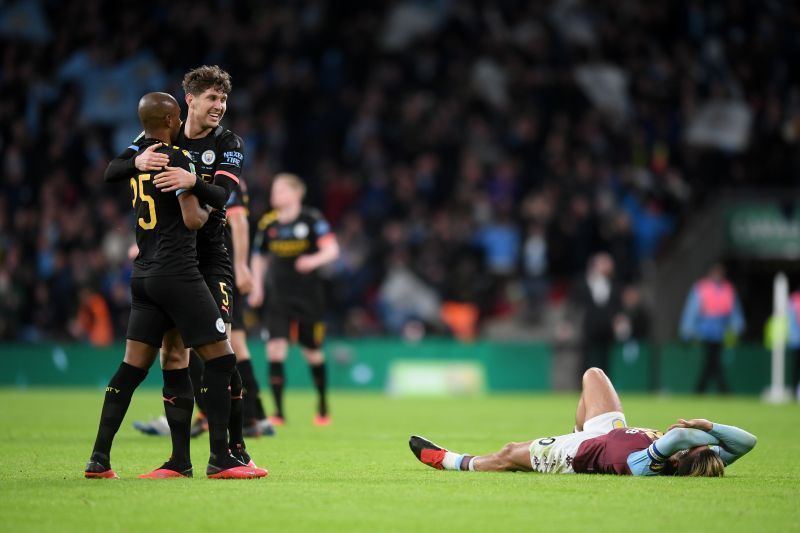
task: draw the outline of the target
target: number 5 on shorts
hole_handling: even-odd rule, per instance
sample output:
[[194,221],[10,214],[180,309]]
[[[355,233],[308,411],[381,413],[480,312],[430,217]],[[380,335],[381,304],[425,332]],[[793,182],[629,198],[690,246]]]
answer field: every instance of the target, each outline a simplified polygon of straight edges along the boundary
[[229,305],[229,301],[228,294],[226,290],[226,286],[225,282],[219,282],[220,290],[223,296],[223,302],[222,300],[223,305],[227,306]]

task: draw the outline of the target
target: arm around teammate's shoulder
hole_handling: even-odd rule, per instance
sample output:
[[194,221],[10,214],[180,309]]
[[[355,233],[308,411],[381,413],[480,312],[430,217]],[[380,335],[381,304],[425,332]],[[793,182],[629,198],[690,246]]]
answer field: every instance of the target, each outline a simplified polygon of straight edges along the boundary
[[138,172],[144,172],[160,170],[169,163],[169,158],[166,154],[155,151],[163,145],[160,143],[153,143],[144,150],[140,151],[137,145],[133,144],[126,149],[116,158],[109,163],[104,174],[104,180],[107,184],[126,180],[132,177]]
[[114,183],[126,180],[134,176],[137,170],[134,164],[134,157],[137,152],[134,146],[129,147],[118,156],[110,161],[104,173],[104,182],[109,183]]

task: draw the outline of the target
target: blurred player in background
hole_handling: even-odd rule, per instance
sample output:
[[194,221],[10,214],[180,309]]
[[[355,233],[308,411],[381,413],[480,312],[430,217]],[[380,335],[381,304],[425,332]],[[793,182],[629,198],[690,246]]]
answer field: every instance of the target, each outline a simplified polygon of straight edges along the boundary
[[248,206],[249,200],[245,182],[241,181],[238,188],[233,191],[227,205],[226,247],[232,250],[236,291],[231,310],[231,342],[237,357],[237,367],[242,377],[244,392],[244,435],[250,437],[274,435],[274,428],[269,421],[261,400],[259,386],[254,373],[249,348],[246,341],[246,333],[244,319],[244,308],[246,296],[253,288],[253,278],[248,261],[250,252],[250,240],[248,216]]
[[[196,231],[209,221],[209,211],[201,207],[196,196],[184,190],[163,194],[155,188],[152,173],[141,173],[130,179],[134,207],[137,216],[136,235],[138,250],[131,281],[132,302],[124,360],[108,385],[95,444],[84,474],[86,478],[117,478],[110,465],[110,451],[113,439],[129,407],[133,392],[144,379],[163,342],[170,339],[196,348],[208,365],[202,382],[210,423],[210,455],[207,470],[209,478],[242,478],[263,477],[267,471],[244,465],[231,455],[226,437],[231,404],[229,391],[231,374],[235,361],[222,318],[198,268]],[[182,350],[175,358],[168,357],[163,360],[164,405],[172,436],[172,455],[161,468],[141,477],[192,477],[189,436],[193,404],[187,354]],[[193,175],[195,169],[188,152],[169,146],[180,130],[180,109],[173,96],[163,93],[149,93],[139,102],[139,115],[145,131],[140,148],[157,147],[149,152],[167,155],[167,164]]]
[[267,327],[269,338],[267,342],[267,357],[269,364],[269,377],[276,408],[273,424],[282,425],[286,419],[283,407],[283,390],[285,383],[284,363],[287,357],[290,338],[299,342],[304,355],[310,366],[311,375],[319,395],[317,414],[314,418],[315,425],[330,425],[326,394],[325,362],[322,348],[325,333],[324,312],[324,286],[318,272],[319,268],[336,260],[339,254],[338,243],[327,222],[318,211],[301,205],[307,188],[300,178],[292,174],[279,174],[274,179],[271,191],[271,203],[273,210],[262,217],[259,223],[253,248],[252,267],[254,282],[248,301],[252,307],[260,307],[266,298]]
[[553,437],[547,437],[519,443],[509,443],[498,453],[481,456],[464,455],[451,452],[419,436],[411,436],[409,443],[412,451],[421,462],[439,470],[484,471],[518,471],[569,474],[576,473],[634,475],[639,476],[672,475],[702,477],[722,477],[726,467],[751,450],[756,445],[756,437],[736,427],[713,423],[704,419],[680,420],[663,434],[658,430],[628,427],[619,397],[610,381],[602,370],[593,367],[584,373],[582,393],[577,407],[574,433]]
[[708,276],[697,281],[691,289],[684,307],[680,327],[680,335],[685,340],[699,339],[704,345],[705,361],[696,389],[696,393],[704,393],[713,378],[717,381],[720,392],[727,393],[729,389],[724,373],[722,361],[722,351],[726,335],[731,334],[738,336],[744,331],[745,323],[740,304],[734,287],[726,278],[725,267],[720,263],[715,263],[709,270]]

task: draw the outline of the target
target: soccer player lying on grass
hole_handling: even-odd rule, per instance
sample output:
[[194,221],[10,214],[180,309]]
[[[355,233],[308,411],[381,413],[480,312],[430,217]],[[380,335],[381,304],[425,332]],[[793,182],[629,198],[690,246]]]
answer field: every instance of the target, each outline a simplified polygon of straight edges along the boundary
[[474,456],[450,452],[419,436],[411,436],[409,443],[412,451],[421,462],[441,470],[498,471],[534,471],[544,473],[586,473],[649,476],[666,475],[721,477],[726,467],[751,450],[756,445],[756,437],[741,429],[712,422],[702,419],[680,420],[668,429],[666,435],[654,429],[628,428],[619,398],[611,382],[602,370],[593,367],[583,374],[583,390],[577,407],[575,431],[570,434],[505,445],[499,452],[490,455]]

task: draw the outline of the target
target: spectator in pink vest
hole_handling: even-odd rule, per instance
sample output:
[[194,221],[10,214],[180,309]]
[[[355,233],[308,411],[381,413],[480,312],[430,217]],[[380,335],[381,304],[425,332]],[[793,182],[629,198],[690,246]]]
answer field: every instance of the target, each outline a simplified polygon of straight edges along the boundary
[[700,279],[693,285],[684,307],[680,328],[681,337],[685,340],[699,339],[705,346],[705,363],[696,389],[699,394],[705,392],[712,378],[716,379],[720,392],[727,393],[729,389],[725,378],[721,359],[723,342],[727,331],[731,330],[737,336],[741,334],[745,325],[744,319],[735,289],[726,278],[724,266],[720,263],[715,263],[711,268],[707,277]]

